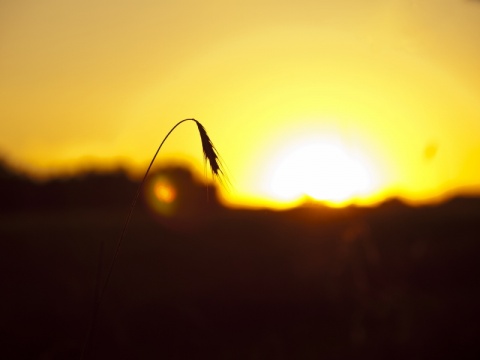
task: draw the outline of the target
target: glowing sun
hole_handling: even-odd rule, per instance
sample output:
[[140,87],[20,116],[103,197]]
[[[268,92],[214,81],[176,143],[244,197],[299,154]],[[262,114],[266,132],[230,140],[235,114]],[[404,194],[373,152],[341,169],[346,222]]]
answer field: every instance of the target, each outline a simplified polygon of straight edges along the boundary
[[307,196],[316,200],[334,203],[342,203],[354,197],[369,194],[373,189],[373,174],[368,163],[357,151],[353,152],[348,150],[341,142],[326,138],[303,141],[284,152],[272,170],[269,186],[270,195],[281,201],[292,201]]

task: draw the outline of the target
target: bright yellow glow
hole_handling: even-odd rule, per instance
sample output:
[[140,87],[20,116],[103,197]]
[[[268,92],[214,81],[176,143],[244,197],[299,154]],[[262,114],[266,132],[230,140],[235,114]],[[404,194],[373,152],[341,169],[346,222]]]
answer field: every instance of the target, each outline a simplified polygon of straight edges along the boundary
[[277,171],[273,174],[272,193],[280,199],[289,200],[305,194],[319,200],[341,201],[370,189],[370,183],[368,173],[363,167],[340,148],[329,144],[308,144],[296,150],[281,163]]
[[174,187],[171,185],[161,180],[160,180],[155,183],[154,188],[154,193],[158,200],[167,203],[172,203],[175,199],[177,195]]
[[[480,41],[480,2],[443,0],[407,1],[397,0],[289,1],[249,0],[234,3],[221,0],[150,1],[120,2],[115,0],[72,2],[45,1],[3,2],[0,8],[1,33],[0,50],[0,114],[1,122],[0,156],[41,176],[77,171],[90,165],[105,169],[121,164],[142,175],[160,141],[177,121],[192,116],[202,121],[228,169],[233,189],[221,193],[228,205],[261,207],[295,205],[302,194],[340,204],[376,202],[390,196],[402,196],[413,202],[423,202],[467,189],[480,193],[480,173],[478,169],[480,128]],[[200,139],[193,123],[177,129],[163,146],[156,163],[187,162],[203,174]],[[338,135],[333,145],[328,137],[311,143],[303,132]],[[308,158],[304,146],[329,155]],[[297,171],[290,179],[284,174],[292,165]],[[314,169],[302,163],[319,163]]]
[[318,200],[336,204],[344,202],[355,197],[368,195],[373,191],[376,181],[372,168],[360,154],[351,152],[339,141],[331,138],[319,138],[307,139],[300,141],[292,147],[281,152],[283,156],[277,160],[267,181],[270,196],[277,200],[290,202],[306,196]]

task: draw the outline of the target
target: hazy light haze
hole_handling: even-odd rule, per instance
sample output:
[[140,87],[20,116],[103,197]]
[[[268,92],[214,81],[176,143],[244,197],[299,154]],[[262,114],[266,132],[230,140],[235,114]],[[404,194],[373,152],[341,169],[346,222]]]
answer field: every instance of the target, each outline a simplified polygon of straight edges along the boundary
[[[354,193],[354,188],[344,190],[360,202],[378,201],[387,196],[404,196],[413,201],[422,201],[461,189],[478,189],[480,184],[478,165],[480,151],[480,2],[459,0],[221,1],[63,1],[41,0],[37,1],[1,1],[0,6],[0,156],[36,174],[58,173],[93,164],[104,168],[124,163],[140,172],[148,163],[159,142],[176,122],[193,116],[203,123],[228,167],[234,190],[224,195],[229,203],[248,205],[275,205],[278,201],[270,190],[286,156],[314,139],[328,139],[351,157],[364,159],[373,182],[368,194]],[[159,163],[176,159],[202,170],[200,139],[193,125],[185,126],[171,135],[158,159]],[[333,171],[319,159],[318,165],[327,173]]]

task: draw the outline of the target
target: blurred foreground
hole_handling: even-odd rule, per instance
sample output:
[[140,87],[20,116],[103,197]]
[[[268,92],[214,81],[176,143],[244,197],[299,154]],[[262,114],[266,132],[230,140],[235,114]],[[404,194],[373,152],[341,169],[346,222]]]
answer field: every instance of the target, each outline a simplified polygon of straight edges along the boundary
[[[283,212],[224,209],[216,200],[214,188],[206,189],[181,168],[163,171],[163,176],[172,180],[177,191],[175,200],[158,211],[143,201],[139,202],[101,306],[98,326],[86,359],[314,359],[373,358],[377,359],[476,358],[480,353],[479,343],[480,299],[478,255],[480,250],[480,199],[458,198],[437,207],[411,208],[393,200],[375,208],[348,208],[333,210],[313,204]],[[118,236],[137,186],[123,174],[90,174],[82,177],[37,184],[4,168],[0,175],[0,283],[3,294],[0,303],[1,359],[78,359],[89,321],[96,290],[104,280]]]

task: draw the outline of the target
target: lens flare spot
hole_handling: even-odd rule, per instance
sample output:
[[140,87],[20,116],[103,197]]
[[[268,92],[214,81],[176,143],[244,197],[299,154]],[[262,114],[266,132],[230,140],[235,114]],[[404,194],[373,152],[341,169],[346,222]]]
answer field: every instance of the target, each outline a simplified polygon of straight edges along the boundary
[[173,181],[168,177],[162,174],[153,176],[146,184],[144,192],[145,199],[149,207],[153,212],[155,214],[162,216],[172,216],[177,213],[179,204],[179,195],[177,187]]
[[176,191],[174,187],[168,183],[160,180],[155,183],[154,188],[154,193],[157,199],[162,202],[170,204],[171,203],[176,199],[177,195]]

